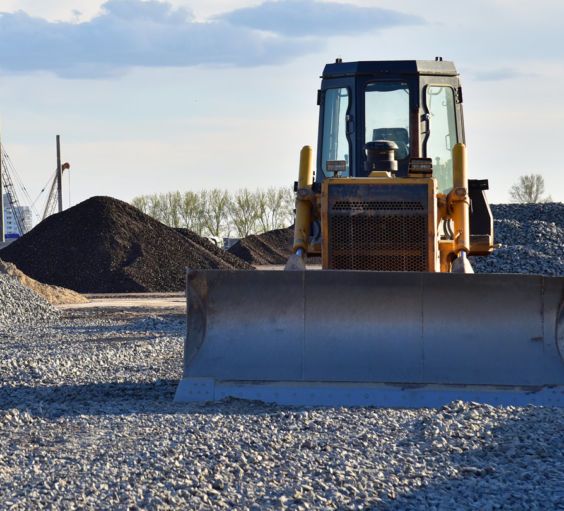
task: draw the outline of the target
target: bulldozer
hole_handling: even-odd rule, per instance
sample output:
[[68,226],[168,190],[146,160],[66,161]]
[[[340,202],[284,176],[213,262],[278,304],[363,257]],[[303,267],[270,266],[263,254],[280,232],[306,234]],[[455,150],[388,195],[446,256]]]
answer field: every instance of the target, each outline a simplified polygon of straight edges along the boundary
[[[453,63],[438,57],[434,60],[334,62],[325,66],[318,95],[319,125],[316,162],[310,145],[301,150],[297,184],[293,254],[283,271],[187,270],[187,333],[185,342],[183,376],[176,393],[175,401],[213,401],[231,397],[290,405],[436,407],[457,399],[500,405],[537,405],[564,406],[564,278],[538,275],[474,274],[469,256],[486,256],[495,250],[492,214],[485,194],[487,179],[468,179],[461,79]],[[307,263],[310,257],[321,258],[321,269]]]

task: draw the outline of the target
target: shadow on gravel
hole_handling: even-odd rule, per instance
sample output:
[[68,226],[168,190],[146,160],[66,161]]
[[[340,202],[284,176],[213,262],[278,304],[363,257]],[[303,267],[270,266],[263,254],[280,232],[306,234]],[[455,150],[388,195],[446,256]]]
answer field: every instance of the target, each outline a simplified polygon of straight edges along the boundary
[[97,324],[89,325],[82,324],[76,325],[53,325],[49,327],[53,330],[68,333],[89,335],[94,337],[104,333],[112,333],[121,334],[135,332],[173,336],[181,336],[185,335],[186,326],[184,317],[180,315],[176,316],[154,315],[155,314],[136,318],[129,318],[121,324],[95,325]]
[[0,388],[0,410],[15,408],[27,410],[30,414],[52,417],[86,415],[105,415],[139,413],[163,413],[170,409],[178,381],[174,380],[161,380],[154,382],[93,383],[80,385],[59,385],[36,387],[21,385],[17,386]]
[[500,509],[564,509],[564,490],[562,484],[564,455],[560,424],[551,417],[552,413],[559,414],[559,409],[528,407],[507,412],[507,417],[490,429],[487,438],[472,436],[472,427],[464,427],[465,417],[456,417],[463,427],[442,447],[433,446],[436,420],[423,419],[410,425],[411,433],[401,447],[408,452],[423,452],[418,461],[424,461],[426,465],[434,465],[440,476],[435,475],[432,482],[427,482],[410,467],[398,477],[412,478],[410,489],[385,500],[378,508],[386,511],[432,509],[442,510],[459,509],[479,510]]
[[222,413],[251,415],[264,413],[279,408],[274,405],[235,399],[227,399],[217,403],[174,403],[173,400],[179,380],[159,380],[152,382],[92,383],[81,385],[58,385],[37,387],[24,385],[0,387],[0,411],[17,408],[42,417],[55,418],[64,416],[91,415],[167,414],[184,413],[213,414]]

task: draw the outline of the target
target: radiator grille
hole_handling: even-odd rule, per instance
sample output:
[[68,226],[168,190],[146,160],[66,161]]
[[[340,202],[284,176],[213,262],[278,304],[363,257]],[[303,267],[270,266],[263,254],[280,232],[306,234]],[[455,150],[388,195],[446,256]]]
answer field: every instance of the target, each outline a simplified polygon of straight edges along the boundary
[[384,201],[365,201],[351,200],[349,201],[336,201],[332,209],[335,211],[342,210],[418,210],[424,210],[425,208],[421,202],[411,201],[400,202]]
[[[380,271],[428,271],[428,223],[427,187],[403,185],[347,185],[329,191],[329,264],[332,269],[369,270]],[[367,194],[370,198],[376,198],[386,193],[393,193],[395,200],[363,200]],[[402,195],[407,200],[400,200]]]

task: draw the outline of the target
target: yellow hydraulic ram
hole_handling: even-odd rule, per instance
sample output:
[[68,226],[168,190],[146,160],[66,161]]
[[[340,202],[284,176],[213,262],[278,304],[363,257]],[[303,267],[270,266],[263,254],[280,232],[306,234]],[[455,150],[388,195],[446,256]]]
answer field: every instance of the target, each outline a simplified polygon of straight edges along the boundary
[[453,249],[457,256],[453,265],[452,271],[462,273],[473,273],[472,268],[466,257],[470,249],[469,208],[470,201],[468,191],[467,165],[465,144],[457,143],[453,148],[453,187],[447,197],[447,202],[454,225],[454,244]]
[[312,205],[311,201],[313,178],[313,150],[311,146],[304,146],[300,153],[300,161],[296,207],[294,239],[293,249],[294,255],[289,259],[285,269],[288,270],[298,270],[305,269],[305,259],[307,252],[311,219],[311,211]]

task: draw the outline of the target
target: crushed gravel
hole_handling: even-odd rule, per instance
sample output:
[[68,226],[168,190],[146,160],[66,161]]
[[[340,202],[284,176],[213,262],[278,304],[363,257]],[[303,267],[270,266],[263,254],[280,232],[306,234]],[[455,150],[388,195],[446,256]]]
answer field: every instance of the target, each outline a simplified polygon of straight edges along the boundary
[[54,307],[36,293],[26,287],[15,278],[5,273],[0,272],[0,329],[7,328],[19,324],[29,324],[38,320],[48,321],[57,319],[59,315],[59,310]]
[[[215,509],[432,510],[564,509],[564,409],[545,407],[500,407],[455,401],[439,409],[414,410],[365,407],[314,408],[278,406],[232,399],[214,404],[175,404],[172,399],[181,373],[185,316],[160,312],[148,315],[125,309],[76,308],[59,311],[9,276],[0,273],[0,509]],[[517,223],[525,243],[545,243],[551,265],[561,256],[562,217],[556,207],[531,216],[495,221],[499,242],[507,225],[508,240]],[[540,225],[542,237],[533,233]]]
[[285,509],[382,509],[389,510],[452,509],[564,509],[564,410],[538,407],[516,408],[454,402],[440,409],[332,408],[285,407],[235,400],[203,405],[173,403],[173,394],[181,376],[184,316],[160,314],[139,317],[122,310],[112,314],[91,308],[67,310],[57,322],[0,327],[0,493],[4,509],[238,509],[242,510]]
[[22,285],[38,294],[51,304],[56,305],[72,303],[84,303],[88,302],[87,298],[76,292],[62,287],[44,284],[33,279],[23,273],[12,263],[8,263],[0,260],[0,273],[7,274],[19,281]]
[[494,219],[494,243],[501,243],[501,247],[497,248],[490,256],[471,258],[476,273],[527,273],[554,276],[564,276],[564,203],[544,203],[542,204],[504,204],[490,205]]

